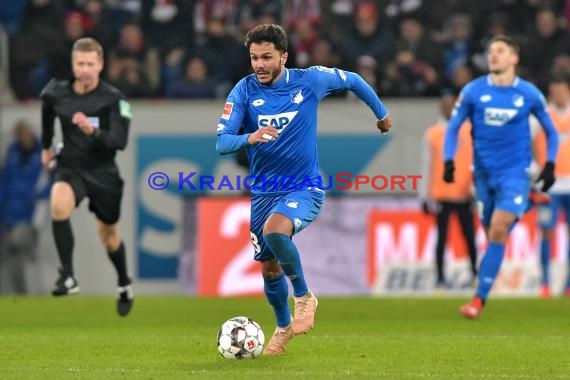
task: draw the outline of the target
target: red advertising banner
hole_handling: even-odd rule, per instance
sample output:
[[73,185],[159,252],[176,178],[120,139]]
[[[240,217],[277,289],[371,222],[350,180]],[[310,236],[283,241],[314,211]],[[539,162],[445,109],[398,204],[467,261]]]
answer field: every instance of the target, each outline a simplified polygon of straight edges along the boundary
[[198,203],[197,216],[197,294],[203,296],[229,296],[233,295],[262,294],[263,284],[259,263],[253,261],[253,247],[249,238],[250,201],[245,200],[210,198],[201,198]]
[[[390,211],[374,210],[369,214],[368,235],[368,283],[374,293],[391,293],[420,291],[433,285],[434,246],[437,235],[434,218],[414,210],[402,211]],[[539,258],[540,232],[536,222],[536,213],[534,209],[525,215],[512,231],[508,242],[501,272],[493,290],[499,293],[510,294],[526,294],[537,291],[539,283]],[[459,262],[463,264],[464,279],[468,280],[467,251],[457,218],[453,217],[450,223],[445,255],[447,266],[457,270]],[[482,226],[476,222],[476,240],[480,260],[485,251],[486,239]],[[559,248],[566,243],[558,231],[552,249],[552,262],[563,261]],[[381,276],[393,276],[389,280]]]

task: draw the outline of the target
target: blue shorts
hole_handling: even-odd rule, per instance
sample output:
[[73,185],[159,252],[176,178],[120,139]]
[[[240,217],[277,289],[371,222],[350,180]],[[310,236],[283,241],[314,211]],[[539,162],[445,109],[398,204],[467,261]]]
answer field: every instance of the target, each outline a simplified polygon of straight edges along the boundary
[[528,209],[528,197],[530,190],[531,180],[525,169],[515,172],[496,173],[480,172],[474,172],[474,179],[478,203],[478,207],[481,220],[484,227],[489,227],[494,210],[500,210],[510,212],[515,214],[519,220]]
[[563,210],[566,218],[566,223],[570,225],[570,194],[551,194],[551,203],[547,204],[539,205],[538,210],[538,221],[541,228],[546,229],[552,229],[555,227],[558,217],[560,211]]
[[250,226],[251,238],[255,252],[254,259],[258,261],[268,261],[276,258],[266,245],[263,239],[263,229],[266,222],[271,214],[276,213],[281,214],[289,218],[293,224],[294,228],[293,234],[296,234],[308,226],[318,215],[321,211],[325,196],[325,191],[318,189],[303,189],[284,194],[270,196],[264,195],[253,195],[251,201],[251,209]]

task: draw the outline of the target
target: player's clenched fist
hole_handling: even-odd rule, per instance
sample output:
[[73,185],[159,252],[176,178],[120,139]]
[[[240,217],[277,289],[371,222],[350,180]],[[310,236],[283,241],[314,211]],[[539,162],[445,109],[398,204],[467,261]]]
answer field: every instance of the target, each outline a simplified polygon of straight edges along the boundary
[[386,117],[385,118],[381,120],[377,120],[377,128],[380,130],[381,134],[385,134],[389,132],[392,126],[392,121],[390,115],[386,115]]
[[266,143],[274,140],[278,138],[278,134],[277,130],[273,127],[260,127],[257,131],[250,134],[248,138],[248,143],[251,144],[262,143]]

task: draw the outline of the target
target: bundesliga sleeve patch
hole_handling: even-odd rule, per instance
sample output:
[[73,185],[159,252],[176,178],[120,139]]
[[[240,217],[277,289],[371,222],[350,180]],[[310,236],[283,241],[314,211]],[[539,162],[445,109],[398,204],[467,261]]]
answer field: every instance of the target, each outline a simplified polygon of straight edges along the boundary
[[120,116],[129,119],[133,118],[132,117],[132,113],[130,103],[122,99],[120,101],[119,99]]
[[229,120],[232,112],[233,110],[233,103],[229,102],[226,102],[221,117],[222,119]]

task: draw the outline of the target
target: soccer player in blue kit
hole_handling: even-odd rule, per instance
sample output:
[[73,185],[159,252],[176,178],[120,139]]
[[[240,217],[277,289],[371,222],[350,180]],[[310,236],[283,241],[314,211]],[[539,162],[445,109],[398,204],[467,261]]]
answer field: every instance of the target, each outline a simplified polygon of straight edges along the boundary
[[[285,353],[285,346],[294,335],[305,333],[313,327],[318,301],[306,284],[299,253],[291,238],[306,227],[319,215],[325,196],[320,178],[316,138],[318,104],[321,99],[334,92],[347,89],[352,91],[369,106],[377,120],[376,124],[381,133],[387,133],[391,127],[391,119],[386,108],[371,87],[357,74],[339,69],[318,66],[305,69],[286,69],[288,40],[285,31],[278,25],[264,24],[251,29],[245,37],[245,45],[249,50],[250,60],[254,73],[240,80],[228,96],[217,130],[218,137],[216,149],[221,154],[228,154],[246,147],[251,166],[251,214],[250,223],[251,239],[255,252],[254,259],[261,262],[265,294],[276,315],[277,328],[264,350],[264,355],[279,355]],[[294,293],[294,317],[288,304],[288,286],[285,276],[290,280]],[[245,131],[239,135],[240,126]]]
[[480,315],[500,268],[509,234],[516,221],[530,208],[529,195],[531,188],[531,180],[529,173],[532,155],[529,115],[533,114],[537,118],[545,132],[547,140],[547,160],[536,182],[542,182],[542,192],[546,191],[554,184],[554,165],[558,148],[558,135],[547,111],[544,97],[534,85],[516,76],[515,69],[519,59],[519,47],[509,36],[499,35],[490,40],[487,54],[489,74],[473,80],[463,88],[449,122],[444,145],[445,168],[444,177],[445,182],[453,182],[455,166],[453,160],[457,145],[458,130],[466,118],[471,118],[474,156],[474,179],[479,210],[488,241],[488,247],[480,265],[478,289],[474,298],[458,310],[467,318],[476,318]]

